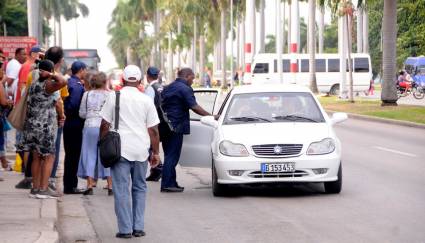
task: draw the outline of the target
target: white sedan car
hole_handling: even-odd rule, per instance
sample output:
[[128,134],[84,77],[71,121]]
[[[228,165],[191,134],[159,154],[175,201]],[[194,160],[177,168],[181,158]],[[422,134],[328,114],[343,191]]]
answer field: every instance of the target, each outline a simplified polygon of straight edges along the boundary
[[318,101],[308,88],[289,85],[265,85],[261,86],[244,86],[236,87],[229,92],[219,110],[214,112],[217,102],[217,90],[204,90],[194,91],[199,103],[219,116],[218,121],[211,116],[201,118],[191,114],[191,135],[185,136],[180,163],[183,166],[208,167],[212,169],[212,189],[215,196],[225,195],[228,191],[230,184],[310,182],[323,182],[326,193],[340,193],[342,184],[341,144],[333,129],[333,124],[344,121],[348,116],[344,113],[335,113],[330,119]]

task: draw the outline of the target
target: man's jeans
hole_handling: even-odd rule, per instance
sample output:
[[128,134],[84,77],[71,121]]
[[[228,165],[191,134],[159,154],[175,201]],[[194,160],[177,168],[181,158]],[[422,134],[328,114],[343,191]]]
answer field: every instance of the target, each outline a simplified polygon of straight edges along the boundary
[[61,145],[62,135],[63,129],[62,127],[58,127],[57,131],[57,135],[55,143],[56,152],[55,153],[55,158],[51,174],[50,178],[55,178],[56,176],[57,168],[58,168]]
[[[147,161],[142,162],[136,161],[129,161],[122,157],[120,161],[111,168],[112,182],[114,197],[115,211],[117,218],[119,233],[126,234],[131,233],[135,230],[144,230],[144,216],[146,196],[147,186],[146,181]],[[129,190],[130,181],[131,177],[131,194]]]

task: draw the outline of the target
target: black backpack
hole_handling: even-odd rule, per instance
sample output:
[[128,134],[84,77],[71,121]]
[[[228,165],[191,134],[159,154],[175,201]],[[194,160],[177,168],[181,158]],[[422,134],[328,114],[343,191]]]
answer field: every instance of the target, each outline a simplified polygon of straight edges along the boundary
[[167,115],[162,108],[162,98],[161,93],[163,89],[163,86],[159,83],[157,82],[152,85],[152,87],[155,93],[154,102],[155,107],[160,121],[160,123],[158,126],[160,137],[160,141],[164,141],[162,140],[167,137],[173,132],[174,132],[174,128],[169,120]]

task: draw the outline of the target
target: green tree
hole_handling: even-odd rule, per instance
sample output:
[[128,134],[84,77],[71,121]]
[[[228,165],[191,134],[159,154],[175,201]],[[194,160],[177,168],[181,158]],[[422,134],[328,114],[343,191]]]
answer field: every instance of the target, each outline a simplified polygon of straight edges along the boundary
[[3,31],[3,24],[5,24],[8,37],[9,36],[27,36],[28,34],[27,14],[26,7],[26,0],[6,0],[1,2],[0,7],[0,31],[1,35],[4,35]]

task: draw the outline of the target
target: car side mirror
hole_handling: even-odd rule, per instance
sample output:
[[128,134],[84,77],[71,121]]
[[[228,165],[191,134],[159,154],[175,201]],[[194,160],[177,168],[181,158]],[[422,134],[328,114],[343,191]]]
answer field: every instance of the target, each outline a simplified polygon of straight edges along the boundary
[[213,127],[213,128],[217,128],[218,126],[218,122],[215,120],[214,116],[202,116],[200,120],[202,124]]
[[336,124],[344,121],[348,119],[348,115],[345,113],[339,112],[337,112],[333,114],[331,120],[332,124]]

